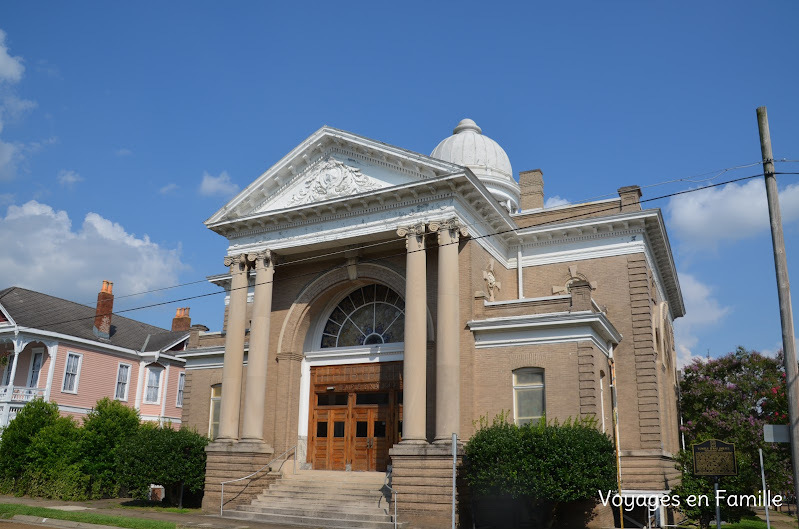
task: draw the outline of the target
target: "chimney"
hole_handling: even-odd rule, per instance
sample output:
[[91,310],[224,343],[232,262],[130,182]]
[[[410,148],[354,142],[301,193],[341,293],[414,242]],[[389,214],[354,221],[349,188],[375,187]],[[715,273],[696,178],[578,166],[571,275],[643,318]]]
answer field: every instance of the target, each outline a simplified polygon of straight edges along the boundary
[[105,339],[110,339],[111,324],[113,307],[113,301],[114,297],[112,291],[113,283],[104,279],[102,289],[98,294],[93,331],[96,336]]
[[544,195],[543,188],[544,184],[543,177],[543,172],[539,169],[527,171],[519,172],[521,211],[535,209],[539,209],[544,207]]
[[193,324],[190,329],[190,337],[188,343],[188,349],[194,349],[199,347],[200,334],[204,332],[208,332],[209,328],[206,326],[201,324]]
[[621,212],[640,211],[641,209],[640,201],[642,194],[641,190],[639,186],[626,186],[618,189],[618,192],[621,199]]
[[177,308],[175,317],[173,317],[171,331],[186,331],[190,330],[191,326],[191,319],[189,315],[190,307],[184,308]]

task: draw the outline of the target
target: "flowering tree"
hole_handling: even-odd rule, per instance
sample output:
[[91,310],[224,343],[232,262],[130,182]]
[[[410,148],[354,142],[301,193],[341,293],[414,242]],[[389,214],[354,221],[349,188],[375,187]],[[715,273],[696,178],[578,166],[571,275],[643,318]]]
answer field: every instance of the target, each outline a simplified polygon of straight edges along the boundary
[[[793,490],[789,446],[785,444],[765,443],[763,435],[764,424],[784,424],[788,422],[785,377],[781,353],[776,359],[739,347],[736,351],[715,359],[704,361],[696,360],[685,368],[680,387],[680,401],[683,423],[681,427],[687,450],[678,455],[679,468],[683,471],[683,483],[676,491],[679,495],[704,494],[713,495],[713,484],[710,479],[693,477],[691,445],[713,438],[735,444],[739,475],[737,478],[722,478],[721,487],[735,494],[755,494],[762,488],[760,473],[758,449],[762,447],[768,488],[775,493]],[[713,515],[697,508],[696,512],[686,511],[690,516],[701,520],[709,514],[711,520]],[[740,511],[729,509],[726,517],[731,520],[741,515]]]

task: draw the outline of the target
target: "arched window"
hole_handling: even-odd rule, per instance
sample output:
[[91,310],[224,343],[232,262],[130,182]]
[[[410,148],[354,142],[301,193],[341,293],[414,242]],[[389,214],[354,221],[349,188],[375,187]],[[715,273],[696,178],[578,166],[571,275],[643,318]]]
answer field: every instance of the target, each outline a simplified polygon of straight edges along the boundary
[[532,422],[538,421],[545,413],[544,374],[544,370],[539,368],[523,368],[513,371],[514,405],[514,416],[516,424],[520,426]]
[[404,341],[404,300],[395,292],[384,285],[373,284],[358,289],[346,296],[332,312],[324,328],[321,343],[322,348],[371,345],[400,342]]

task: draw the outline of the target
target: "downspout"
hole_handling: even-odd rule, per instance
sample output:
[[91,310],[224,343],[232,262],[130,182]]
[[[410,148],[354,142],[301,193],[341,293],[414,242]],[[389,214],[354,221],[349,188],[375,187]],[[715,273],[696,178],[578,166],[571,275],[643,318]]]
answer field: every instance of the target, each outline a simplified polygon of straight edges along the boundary
[[[614,434],[614,441],[616,452],[618,494],[621,498],[622,490],[622,480],[620,458],[620,439],[618,413],[618,404],[615,367],[615,360],[613,350],[613,344],[609,344],[609,359],[611,378],[613,416]],[[621,529],[624,529],[623,501],[619,503],[619,512]]]

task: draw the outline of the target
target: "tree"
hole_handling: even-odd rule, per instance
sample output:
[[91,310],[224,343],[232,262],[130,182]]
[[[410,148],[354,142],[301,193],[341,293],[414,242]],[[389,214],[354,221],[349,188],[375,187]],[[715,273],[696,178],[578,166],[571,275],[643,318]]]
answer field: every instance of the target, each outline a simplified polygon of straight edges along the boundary
[[487,495],[506,494],[514,498],[524,498],[532,504],[536,511],[543,514],[539,523],[551,525],[555,520],[555,512],[560,504],[590,500],[596,502],[598,490],[616,490],[615,452],[611,439],[597,429],[595,419],[568,420],[565,424],[548,423],[544,420],[519,427],[507,421],[505,415],[499,415],[489,427],[486,420],[481,420],[481,427],[465,446],[466,466],[466,479],[475,493]]
[[[760,473],[758,448],[763,448],[764,464],[768,486],[773,491],[791,490],[792,484],[789,446],[763,442],[763,428],[765,424],[783,424],[787,422],[787,402],[785,398],[785,379],[781,355],[776,359],[739,347],[736,351],[718,358],[705,361],[696,360],[685,368],[683,379],[680,384],[680,400],[683,422],[682,428],[687,449],[678,455],[678,467],[683,473],[682,485],[673,492],[684,498],[691,494],[705,494],[713,498],[714,487],[711,479],[693,476],[691,445],[713,438],[735,444],[739,475],[735,478],[722,478],[721,487],[735,494],[754,494],[762,488]],[[715,502],[706,507],[683,510],[689,515],[699,520],[703,529],[715,515]],[[746,512],[745,508],[724,508],[725,519],[734,521]]]

